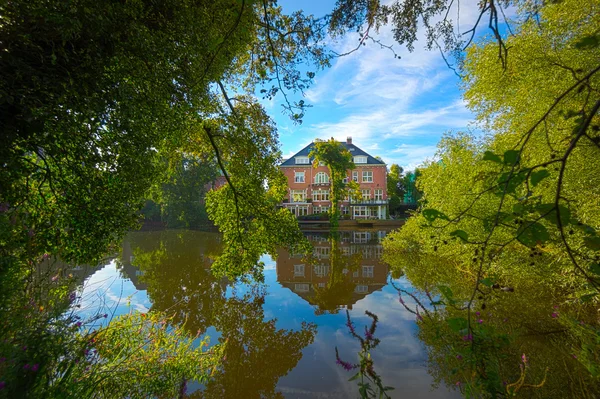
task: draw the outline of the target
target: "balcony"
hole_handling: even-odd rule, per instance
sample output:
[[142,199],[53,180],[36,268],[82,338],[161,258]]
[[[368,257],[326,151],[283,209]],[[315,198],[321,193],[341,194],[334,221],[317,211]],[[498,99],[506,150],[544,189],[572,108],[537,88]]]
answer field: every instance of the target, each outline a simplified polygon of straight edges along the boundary
[[359,200],[353,199],[350,201],[350,205],[387,205],[389,201],[386,199],[387,200],[371,199],[365,199]]

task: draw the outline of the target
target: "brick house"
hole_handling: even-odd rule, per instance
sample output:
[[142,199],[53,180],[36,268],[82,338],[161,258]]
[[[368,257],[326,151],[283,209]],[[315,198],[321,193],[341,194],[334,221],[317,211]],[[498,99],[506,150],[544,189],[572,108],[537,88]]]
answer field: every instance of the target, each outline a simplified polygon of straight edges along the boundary
[[[293,156],[283,162],[280,167],[287,178],[288,186],[288,195],[282,205],[298,216],[317,214],[327,212],[331,206],[329,195],[330,184],[329,179],[329,171],[327,167],[320,165],[315,169],[309,154],[314,147],[314,143],[311,143]],[[346,171],[348,181],[354,180],[359,183],[362,195],[361,201],[350,198],[340,201],[340,209],[343,218],[356,219],[385,219],[388,212],[388,200],[386,188],[387,176],[387,167],[384,162],[370,155],[352,143],[352,138],[348,137],[347,141],[341,143],[352,154],[356,169]]]

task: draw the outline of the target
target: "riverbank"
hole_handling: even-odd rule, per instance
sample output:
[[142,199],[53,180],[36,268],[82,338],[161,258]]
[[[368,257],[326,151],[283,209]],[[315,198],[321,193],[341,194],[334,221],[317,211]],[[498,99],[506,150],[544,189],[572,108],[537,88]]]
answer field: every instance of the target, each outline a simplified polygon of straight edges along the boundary
[[[339,228],[342,230],[354,230],[364,228],[379,228],[392,229],[400,227],[405,223],[405,219],[395,220],[381,220],[376,219],[372,220],[339,220]],[[331,226],[328,220],[299,220],[298,222],[302,230],[311,229],[319,229],[328,230]]]

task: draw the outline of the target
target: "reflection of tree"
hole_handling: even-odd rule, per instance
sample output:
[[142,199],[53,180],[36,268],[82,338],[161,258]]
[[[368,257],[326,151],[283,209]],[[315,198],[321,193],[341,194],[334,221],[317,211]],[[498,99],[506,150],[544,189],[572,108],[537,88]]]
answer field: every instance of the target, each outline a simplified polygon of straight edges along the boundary
[[240,298],[231,298],[224,302],[215,318],[215,326],[221,333],[220,342],[226,342],[225,355],[221,368],[206,385],[206,390],[197,396],[205,398],[245,398],[284,397],[274,389],[277,381],[295,367],[302,356],[301,350],[313,341],[316,330],[316,325],[303,324],[300,331],[277,329],[275,324],[276,320],[264,321],[263,303],[264,293],[253,292]]
[[313,341],[317,328],[313,325],[304,323],[299,331],[276,329],[275,320],[265,321],[263,308],[265,292],[262,286],[256,285],[243,295],[226,296],[227,280],[218,280],[210,274],[210,260],[208,254],[217,254],[219,246],[218,235],[191,231],[164,231],[160,232],[131,234],[128,238],[135,255],[135,264],[140,266],[144,273],[143,279],[148,285],[148,294],[153,304],[152,308],[165,311],[169,314],[174,314],[174,322],[185,323],[185,328],[192,332],[204,332],[212,325],[220,334],[219,341],[226,344],[223,362],[203,391],[194,393],[193,397],[228,398],[277,397],[275,386],[280,377],[286,374],[295,366],[302,356],[301,350]]
[[[335,234],[331,234],[329,241],[330,246],[329,265],[329,278],[325,287],[322,288],[315,286],[314,304],[317,306],[316,314],[322,314],[327,312],[336,313],[345,306],[352,303],[356,284],[351,278],[352,272],[359,269],[362,261],[362,254],[360,253],[348,256],[343,254],[340,245],[339,235]],[[313,265],[317,264],[316,259],[309,259],[309,264]]]
[[420,327],[419,337],[427,346],[429,357],[429,371],[438,382],[443,382],[475,397],[490,395],[500,397],[515,393],[519,396],[542,398],[596,398],[600,393],[600,387],[581,359],[582,355],[576,348],[588,345],[588,355],[592,356],[594,363],[598,363],[598,345],[589,347],[591,340],[585,336],[595,335],[593,314],[578,314],[576,320],[569,310],[551,306],[560,302],[557,293],[545,291],[538,286],[527,286],[524,281],[514,287],[491,286],[482,288],[476,299],[469,331],[467,311],[462,309],[461,294],[471,282],[464,280],[450,285],[445,285],[440,294],[445,306],[439,306],[439,300],[431,293],[410,292],[396,286],[402,302],[409,311],[414,313]]

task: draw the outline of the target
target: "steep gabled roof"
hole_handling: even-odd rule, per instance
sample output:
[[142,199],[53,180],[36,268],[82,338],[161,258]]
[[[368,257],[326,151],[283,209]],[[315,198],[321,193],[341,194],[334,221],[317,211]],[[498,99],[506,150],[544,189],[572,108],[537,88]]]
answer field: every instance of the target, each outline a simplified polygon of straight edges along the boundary
[[[367,156],[367,165],[385,165],[385,163],[367,153],[355,145],[351,143],[343,142],[339,142],[347,149],[348,149],[353,156]],[[310,153],[314,147],[314,142],[308,145],[291,157],[283,162],[280,166],[295,166],[300,165],[295,163],[295,158],[299,156],[304,156],[308,157]],[[313,159],[310,159],[310,163],[312,164]],[[358,165],[366,165],[362,163]]]

